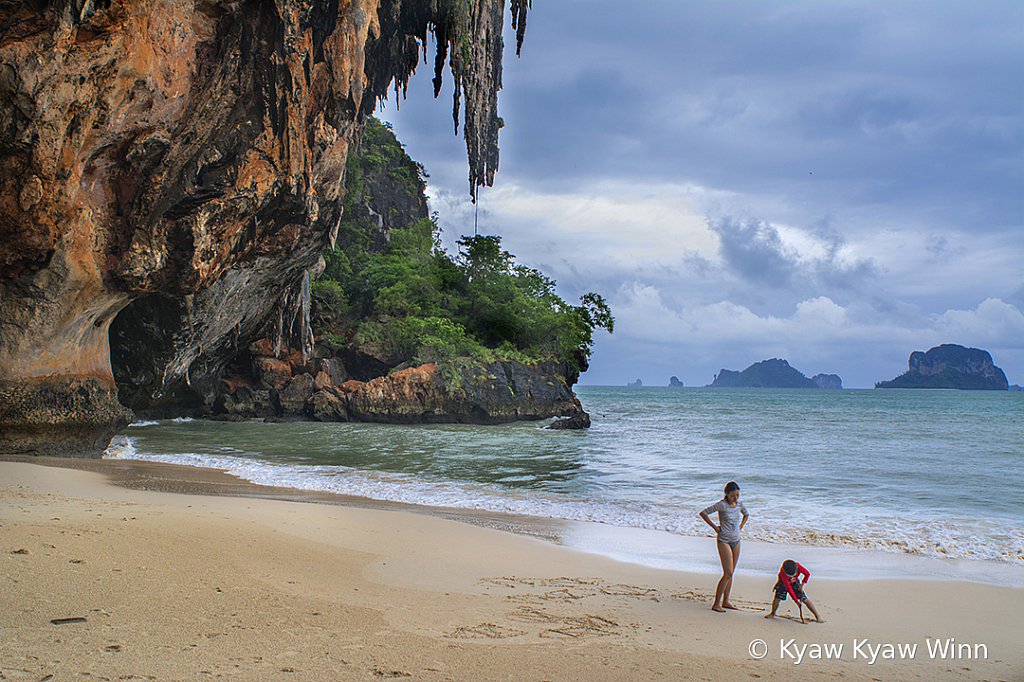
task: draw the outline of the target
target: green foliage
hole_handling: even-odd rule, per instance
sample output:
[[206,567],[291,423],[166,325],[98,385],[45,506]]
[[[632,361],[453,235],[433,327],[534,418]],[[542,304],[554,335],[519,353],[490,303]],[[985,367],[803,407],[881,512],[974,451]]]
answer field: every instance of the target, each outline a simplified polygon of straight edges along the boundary
[[342,288],[337,282],[331,279],[321,279],[311,283],[310,288],[310,292],[313,299],[319,304],[326,307],[334,309],[342,309],[347,307],[346,297]]
[[[604,299],[594,292],[582,296],[580,306],[569,305],[555,293],[555,282],[536,270],[515,263],[514,256],[501,248],[500,236],[464,236],[458,241],[459,253],[453,258],[442,250],[436,214],[384,232],[357,210],[346,211],[335,247],[324,252],[326,267],[321,279],[313,284],[313,300],[323,309],[320,318],[354,329],[355,343],[376,343],[391,356],[438,363],[439,371],[454,386],[456,373],[497,360],[513,359],[526,363],[553,356],[574,363],[579,349],[588,358],[595,329],[613,330],[614,320]],[[423,192],[423,168],[408,158],[386,124],[370,119],[357,152],[349,155],[346,180],[347,202],[358,208],[382,172],[417,194]]]
[[348,157],[356,160],[354,164],[347,166],[348,171],[357,170],[360,175],[375,173],[382,173],[413,195],[422,190],[424,179],[426,175],[422,165],[409,158],[394,135],[390,124],[371,117],[366,124],[357,154]]
[[874,387],[878,388],[942,389],[970,390],[1006,390],[1004,387],[980,374],[968,374],[948,367],[937,373],[928,375],[924,375],[916,371],[909,371],[889,381],[877,382]]
[[379,321],[372,319],[366,319],[360,323],[354,336],[354,340],[357,344],[372,343],[380,343],[385,339],[384,334],[385,326]]
[[511,269],[512,255],[506,251],[500,250],[500,236],[465,236],[456,242],[460,247],[460,261],[471,280],[481,278],[491,277],[500,274],[506,274]]

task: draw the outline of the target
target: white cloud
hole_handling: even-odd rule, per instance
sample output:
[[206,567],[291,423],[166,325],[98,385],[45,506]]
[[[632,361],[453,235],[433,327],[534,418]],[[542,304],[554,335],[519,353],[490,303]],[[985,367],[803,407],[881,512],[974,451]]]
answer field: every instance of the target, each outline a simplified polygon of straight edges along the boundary
[[794,319],[806,324],[811,324],[821,327],[840,329],[848,326],[849,320],[846,314],[846,310],[827,297],[822,297],[798,303]]
[[964,344],[978,345],[1005,344],[1016,340],[1024,346],[1024,314],[1017,308],[998,299],[989,298],[984,301],[974,310],[948,310],[934,319],[934,329],[937,334],[950,339],[965,339]]
[[703,215],[695,211],[692,198],[664,192],[647,196],[636,194],[617,195],[605,194],[550,194],[527,190],[514,185],[504,184],[486,194],[487,207],[512,220],[529,220],[550,225],[574,239],[598,240],[605,255],[624,261],[674,259],[692,250],[710,257],[717,251],[717,239],[708,229]]

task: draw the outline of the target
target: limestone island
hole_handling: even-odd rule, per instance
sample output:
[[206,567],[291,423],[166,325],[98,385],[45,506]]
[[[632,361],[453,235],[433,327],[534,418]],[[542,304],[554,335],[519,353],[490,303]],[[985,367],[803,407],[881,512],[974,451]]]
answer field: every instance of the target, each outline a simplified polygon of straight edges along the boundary
[[915,351],[909,356],[908,371],[889,381],[876,382],[875,388],[914,388],[976,390],[1009,390],[1008,382],[1002,369],[994,365],[990,354],[986,351],[974,348],[967,348],[954,344],[945,344],[932,348],[926,352]]
[[789,365],[788,361],[781,359],[771,359],[753,364],[741,372],[722,369],[714,378],[709,387],[718,388],[813,388],[842,389],[842,382],[840,376],[819,374],[812,379]]

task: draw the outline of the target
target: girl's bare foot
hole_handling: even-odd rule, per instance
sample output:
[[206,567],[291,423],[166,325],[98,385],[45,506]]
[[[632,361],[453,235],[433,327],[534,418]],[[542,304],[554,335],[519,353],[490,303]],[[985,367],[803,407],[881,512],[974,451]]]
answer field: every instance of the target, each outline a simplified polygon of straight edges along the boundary
[[740,610],[739,609],[730,603],[723,603],[723,607],[726,609],[736,610]]
[[770,613],[765,615],[765,618],[772,619],[770,618],[774,618],[775,614],[774,613]]
[[725,609],[720,606],[712,606],[712,610],[718,612],[725,612]]

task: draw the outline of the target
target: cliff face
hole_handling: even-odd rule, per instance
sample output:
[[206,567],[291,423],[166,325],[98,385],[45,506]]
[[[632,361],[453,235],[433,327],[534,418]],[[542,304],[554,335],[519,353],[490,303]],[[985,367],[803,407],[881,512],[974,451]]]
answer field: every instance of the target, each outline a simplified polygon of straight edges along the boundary
[[990,354],[984,350],[952,344],[943,344],[926,352],[914,351],[909,358],[907,372],[890,381],[876,383],[876,388],[942,388],[976,390],[1008,390],[1008,382],[1003,371],[994,365]]
[[543,363],[535,367],[527,367],[517,363],[503,362],[482,367],[463,369],[448,383],[432,364],[409,368],[365,383],[353,381],[339,392],[340,403],[349,419],[361,421],[395,423],[454,423],[495,424],[521,420],[540,419],[554,415],[573,416],[583,412],[569,386],[577,379],[575,375],[565,378],[567,367],[554,363]]
[[[0,403],[0,453],[28,451],[87,456],[97,455],[131,414],[117,403],[107,331],[125,305],[146,296],[131,324],[153,325],[154,336],[134,351],[159,356],[161,388],[152,399],[193,394],[200,401],[232,352],[265,333],[269,319],[278,343],[309,350],[308,272],[334,237],[342,208],[346,151],[363,121],[390,86],[400,89],[416,66],[429,31],[439,44],[438,75],[450,45],[457,97],[463,98],[471,189],[491,181],[496,165],[503,0],[361,0],[314,2],[307,0],[112,0],[102,3],[73,0],[51,4],[14,0],[0,5]],[[524,26],[526,1],[513,0],[513,17]]]

